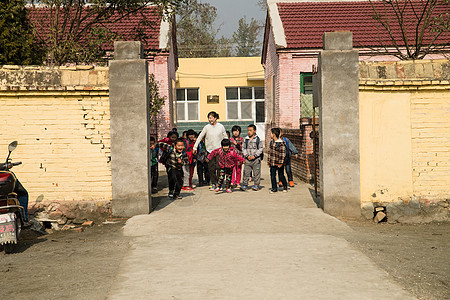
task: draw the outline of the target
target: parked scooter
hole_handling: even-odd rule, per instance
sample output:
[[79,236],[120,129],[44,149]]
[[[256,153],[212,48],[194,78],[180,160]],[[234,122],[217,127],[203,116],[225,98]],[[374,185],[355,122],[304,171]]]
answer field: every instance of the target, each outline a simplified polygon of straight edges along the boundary
[[[14,173],[10,171],[12,167],[22,164],[19,162],[11,162],[10,156],[12,151],[17,147],[17,140],[8,145],[9,153],[5,163],[0,163],[0,246],[4,245],[5,253],[9,253],[13,252],[15,245],[18,243],[21,231],[25,221],[26,215],[26,208],[20,204],[19,199],[20,194],[28,196],[25,190],[17,179]],[[28,197],[25,201],[28,202]]]

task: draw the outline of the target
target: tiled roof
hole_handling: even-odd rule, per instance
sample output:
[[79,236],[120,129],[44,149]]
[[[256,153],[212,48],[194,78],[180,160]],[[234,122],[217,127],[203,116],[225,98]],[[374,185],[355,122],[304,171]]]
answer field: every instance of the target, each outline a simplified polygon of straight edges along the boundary
[[[102,23],[106,28],[120,36],[120,40],[140,40],[143,44],[145,50],[160,50],[160,40],[161,17],[155,5],[141,9],[136,13],[123,17],[116,13],[110,20],[117,20],[119,21]],[[47,8],[39,8],[33,9],[29,8],[29,19],[35,26],[37,34],[45,39],[49,32],[50,16],[51,11]],[[103,45],[102,46],[103,50],[113,50],[113,43],[108,43]],[[87,35],[83,34],[85,38],[81,40],[87,40]],[[61,18],[60,23],[62,27],[63,20]],[[150,38],[145,39],[141,38],[145,36]],[[144,20],[145,25],[142,24]]]
[[[376,21],[372,17],[374,13],[370,2],[360,1],[358,2],[313,2],[277,3],[280,18],[283,25],[287,48],[322,48],[322,36],[324,32],[339,31],[353,31],[354,47],[363,47],[380,46],[380,41],[386,46],[393,45],[386,30]],[[407,28],[407,34],[409,41],[413,42],[415,39],[415,16],[413,10],[408,5],[405,14],[405,24]],[[392,33],[399,46],[403,46],[400,28],[392,10],[388,10],[387,15],[389,19]],[[448,6],[440,5],[433,11],[433,16],[448,12]],[[440,44],[448,44],[450,41],[450,35],[448,31],[447,33],[441,35],[437,42]],[[379,1],[373,1],[376,9],[380,12],[384,12],[383,4]],[[424,43],[429,43],[433,35],[429,31],[424,34]],[[415,7],[422,4],[420,1],[414,2]]]

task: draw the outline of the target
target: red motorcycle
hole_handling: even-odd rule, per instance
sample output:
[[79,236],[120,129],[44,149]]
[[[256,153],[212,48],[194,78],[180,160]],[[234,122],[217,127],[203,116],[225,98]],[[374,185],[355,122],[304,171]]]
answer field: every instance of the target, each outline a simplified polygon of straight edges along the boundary
[[21,164],[21,162],[11,162],[10,156],[12,151],[17,147],[17,140],[8,145],[9,153],[5,163],[0,163],[0,246],[3,245],[6,254],[14,251],[14,247],[18,243],[21,231],[25,221],[26,215],[26,210],[19,199],[21,196],[26,198],[26,206],[28,202],[28,194],[11,170],[11,168]]

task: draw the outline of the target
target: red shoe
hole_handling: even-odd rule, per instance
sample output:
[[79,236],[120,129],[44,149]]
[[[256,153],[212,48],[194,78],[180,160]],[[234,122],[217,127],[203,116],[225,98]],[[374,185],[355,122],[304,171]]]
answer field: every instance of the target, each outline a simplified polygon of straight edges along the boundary
[[182,187],[182,190],[187,191],[193,191],[194,189],[188,186],[184,186],[186,187]]

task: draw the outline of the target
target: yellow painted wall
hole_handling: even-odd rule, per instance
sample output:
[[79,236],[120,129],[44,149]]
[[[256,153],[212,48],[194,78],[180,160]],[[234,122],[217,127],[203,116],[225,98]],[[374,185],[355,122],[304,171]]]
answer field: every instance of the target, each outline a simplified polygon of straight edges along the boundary
[[[200,106],[200,122],[207,122],[207,113],[210,111],[215,111],[219,114],[222,121],[226,120],[226,115],[225,88],[228,87],[264,86],[264,70],[262,66],[260,57],[221,57],[217,58],[179,58],[179,67],[177,73],[177,88],[199,88]],[[219,104],[207,104],[207,95],[219,95]],[[247,80],[250,79],[260,79],[258,80]]]
[[387,202],[395,200],[399,197],[412,196],[413,189],[412,180],[412,169],[410,99],[410,94],[402,92],[385,93],[381,92],[361,92],[359,96],[360,102],[360,158],[361,202],[370,202],[374,201]]
[[423,81],[416,81],[414,85],[399,82],[386,85],[373,83],[371,87],[360,85],[360,118],[361,202],[391,202],[399,200],[408,201],[414,196],[425,202],[429,201],[446,200],[450,195],[450,85],[448,81],[442,80],[434,83]]
[[[106,202],[111,200],[112,196],[110,158],[111,154],[110,131],[110,117],[108,83],[108,68],[84,67],[58,68],[52,69],[43,67],[10,69],[0,68],[0,72],[7,72],[10,80],[0,83],[0,112],[2,116],[0,135],[0,161],[6,158],[8,144],[15,139],[20,144],[12,154],[13,161],[22,161],[23,165],[13,168],[14,171],[29,193],[30,206],[37,201],[49,202],[80,201]],[[32,87],[21,86],[23,77],[36,79]],[[36,76],[32,73],[40,73],[45,74]]]

